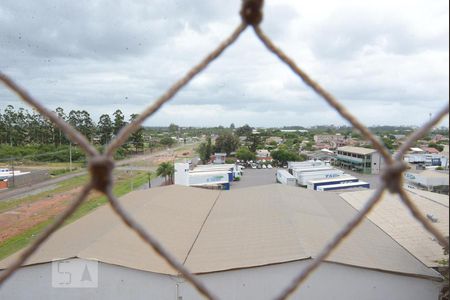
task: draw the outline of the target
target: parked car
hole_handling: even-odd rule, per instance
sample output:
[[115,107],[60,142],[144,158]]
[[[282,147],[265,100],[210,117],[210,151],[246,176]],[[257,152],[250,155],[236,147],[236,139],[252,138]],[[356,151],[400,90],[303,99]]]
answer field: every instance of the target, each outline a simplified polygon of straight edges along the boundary
[[268,169],[272,169],[273,168],[271,164],[268,164],[267,167]]

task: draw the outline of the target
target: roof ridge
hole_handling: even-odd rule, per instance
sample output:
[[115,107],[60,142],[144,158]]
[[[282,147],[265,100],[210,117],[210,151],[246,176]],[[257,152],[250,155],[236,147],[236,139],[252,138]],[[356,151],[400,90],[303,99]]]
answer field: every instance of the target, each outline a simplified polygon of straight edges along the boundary
[[185,258],[182,263],[184,265],[185,265],[189,257],[189,256],[193,249],[204,227],[211,213],[219,199],[223,192],[221,191],[220,191],[217,196],[203,222],[192,244],[187,253]]

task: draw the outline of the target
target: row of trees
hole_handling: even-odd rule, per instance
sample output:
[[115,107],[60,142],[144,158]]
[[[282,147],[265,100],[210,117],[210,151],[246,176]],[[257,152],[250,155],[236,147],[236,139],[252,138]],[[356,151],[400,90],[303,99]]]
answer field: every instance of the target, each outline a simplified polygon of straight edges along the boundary
[[[0,144],[8,144],[11,146],[36,145],[46,145],[53,144],[56,146],[68,145],[70,141],[66,137],[63,132],[52,123],[34,111],[31,112],[22,108],[16,110],[12,105],[8,105],[0,114]],[[112,137],[118,133],[127,123],[125,116],[121,110],[116,110],[112,115],[104,114],[100,116],[99,120],[96,124],[86,110],[71,110],[68,114],[59,106],[54,112],[62,119],[67,122],[83,134],[90,141],[97,144],[104,145],[111,141]],[[141,128],[130,137],[129,141],[134,147],[136,151],[144,147],[143,128]],[[131,121],[139,116],[133,113],[128,120]]]

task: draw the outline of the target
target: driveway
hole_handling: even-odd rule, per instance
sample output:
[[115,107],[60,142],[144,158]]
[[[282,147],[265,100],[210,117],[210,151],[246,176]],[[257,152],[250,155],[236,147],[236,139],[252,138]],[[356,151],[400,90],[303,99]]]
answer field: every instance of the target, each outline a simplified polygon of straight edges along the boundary
[[277,169],[244,169],[242,178],[241,176],[241,181],[232,183],[231,189],[245,188],[254,186],[258,186],[272,184],[276,183],[276,173]]

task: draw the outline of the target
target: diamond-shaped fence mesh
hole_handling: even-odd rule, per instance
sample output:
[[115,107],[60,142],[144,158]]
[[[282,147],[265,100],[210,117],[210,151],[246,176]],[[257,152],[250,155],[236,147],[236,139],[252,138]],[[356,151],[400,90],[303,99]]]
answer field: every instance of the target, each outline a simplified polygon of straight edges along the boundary
[[127,213],[116,198],[112,191],[113,184],[112,173],[114,166],[113,156],[115,152],[140,125],[169,101],[184,87],[235,42],[248,27],[252,27],[256,35],[266,47],[293,71],[308,86],[320,96],[367,139],[382,156],[387,166],[381,175],[382,183],[360,211],[342,228],[301,273],[297,275],[287,287],[280,287],[280,293],[277,299],[287,299],[333,251],[363,221],[366,216],[379,201],[386,190],[399,195],[405,206],[422,226],[435,237],[442,246],[448,248],[449,242],[424,216],[414,204],[403,188],[402,176],[407,167],[402,159],[411,146],[444,118],[449,112],[448,104],[429,121],[408,137],[393,157],[387,148],[332,95],[312,79],[267,36],[259,26],[263,18],[263,0],[243,0],[241,11],[242,23],[213,51],[183,77],[177,81],[160,97],[150,106],[146,109],[132,122],[122,129],[106,149],[104,153],[99,153],[88,141],[84,136],[45,107],[23,88],[6,75],[0,72],[0,80],[4,85],[15,93],[25,102],[51,121],[64,132],[71,141],[78,144],[86,153],[89,158],[90,181],[71,204],[21,255],[11,266],[0,274],[0,286],[61,226],[68,217],[72,215],[85,199],[91,190],[97,190],[106,195],[112,208],[125,224],[130,228],[169,264],[175,269],[205,297],[209,299],[215,299],[219,298],[195,276],[146,230]]

